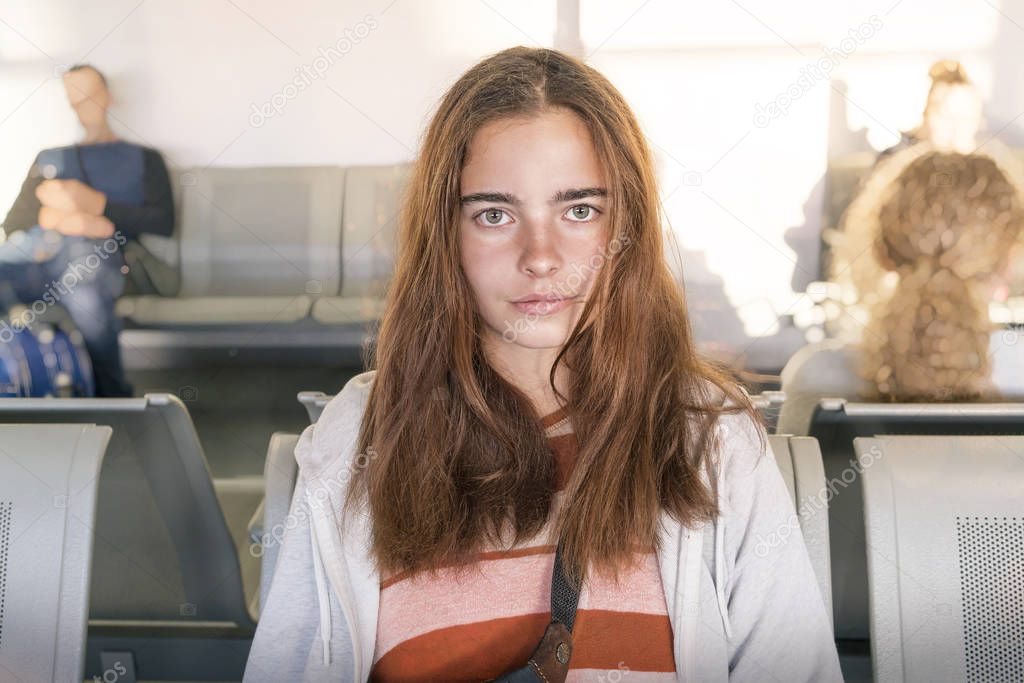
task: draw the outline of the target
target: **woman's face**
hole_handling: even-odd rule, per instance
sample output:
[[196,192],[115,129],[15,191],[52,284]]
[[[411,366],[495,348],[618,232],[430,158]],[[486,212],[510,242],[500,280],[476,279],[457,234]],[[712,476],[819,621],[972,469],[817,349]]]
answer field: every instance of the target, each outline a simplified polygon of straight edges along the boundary
[[497,353],[530,349],[560,349],[576,322],[607,253],[607,210],[609,206],[606,182],[588,131],[576,114],[557,107],[534,117],[497,120],[482,127],[472,139],[461,177],[461,205],[460,228],[461,262],[482,321],[485,348]]

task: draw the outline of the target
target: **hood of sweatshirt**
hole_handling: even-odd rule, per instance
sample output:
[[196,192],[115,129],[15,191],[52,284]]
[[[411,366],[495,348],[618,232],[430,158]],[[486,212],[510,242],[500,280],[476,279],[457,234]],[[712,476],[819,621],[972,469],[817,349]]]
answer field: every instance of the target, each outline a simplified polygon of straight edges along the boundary
[[[371,555],[371,523],[365,504],[343,521],[339,515],[351,474],[370,463],[372,456],[356,452],[359,428],[375,373],[371,370],[353,377],[327,405],[317,423],[307,428],[311,438],[301,438],[295,449],[295,456],[306,483],[305,494],[311,521],[311,537],[323,660],[325,665],[331,662],[330,636],[333,630],[329,590],[336,595],[353,643],[353,680],[363,681],[369,678],[376,635],[379,590],[353,591],[354,581],[379,587],[379,576]],[[687,528],[663,512],[661,516],[659,566],[673,633],[681,635],[674,639],[674,657],[681,666],[677,676],[679,681],[697,681],[696,635],[700,628],[700,571],[705,532],[713,533],[714,578],[715,600],[726,637],[732,635],[724,589],[726,584],[723,535],[724,525],[716,523]],[[724,465],[716,469],[720,506],[726,501]]]

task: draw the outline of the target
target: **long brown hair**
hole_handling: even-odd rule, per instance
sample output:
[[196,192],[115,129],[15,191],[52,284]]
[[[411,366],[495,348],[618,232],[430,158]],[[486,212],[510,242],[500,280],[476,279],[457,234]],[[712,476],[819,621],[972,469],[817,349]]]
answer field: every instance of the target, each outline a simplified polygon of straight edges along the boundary
[[[359,452],[376,452],[371,465],[353,474],[345,509],[367,498],[372,526],[372,552],[381,572],[414,572],[471,563],[482,544],[501,540],[507,524],[516,543],[535,537],[548,519],[556,487],[555,461],[530,398],[488,365],[479,340],[481,321],[460,264],[459,235],[460,176],[470,143],[479,128],[499,118],[537,116],[552,107],[568,108],[586,124],[607,176],[612,239],[623,245],[600,270],[580,318],[555,360],[548,380],[569,416],[581,447],[554,527],[562,540],[565,568],[573,583],[586,577],[588,568],[618,570],[635,562],[634,545],[657,549],[658,514],[662,506],[685,525],[717,515],[714,476],[702,483],[701,473],[711,474],[718,414],[752,409],[745,393],[720,370],[697,357],[682,293],[667,267],[661,242],[662,220],[651,154],[640,127],[620,93],[598,71],[556,50],[513,47],[487,58],[467,71],[445,94],[428,127],[402,204],[395,268],[378,331],[374,358],[366,363],[376,371],[358,442]],[[555,390],[555,371],[560,362],[569,370],[568,397]]]

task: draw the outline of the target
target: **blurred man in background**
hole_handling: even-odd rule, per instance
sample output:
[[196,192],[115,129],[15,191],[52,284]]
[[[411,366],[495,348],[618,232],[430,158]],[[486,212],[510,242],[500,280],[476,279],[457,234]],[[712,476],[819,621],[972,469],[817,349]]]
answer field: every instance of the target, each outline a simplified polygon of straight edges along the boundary
[[92,65],[73,65],[62,78],[69,102],[83,128],[84,137],[80,144],[40,151],[3,223],[0,238],[0,309],[21,303],[30,306],[34,314],[54,302],[65,308],[82,335],[93,364],[97,396],[132,396],[132,387],[125,379],[118,339],[121,325],[114,312],[114,303],[124,290],[125,261],[122,248],[127,240],[145,232],[170,236],[175,222],[172,193],[164,160],[156,150],[118,139],[109,126],[107,110],[112,100],[105,76]]

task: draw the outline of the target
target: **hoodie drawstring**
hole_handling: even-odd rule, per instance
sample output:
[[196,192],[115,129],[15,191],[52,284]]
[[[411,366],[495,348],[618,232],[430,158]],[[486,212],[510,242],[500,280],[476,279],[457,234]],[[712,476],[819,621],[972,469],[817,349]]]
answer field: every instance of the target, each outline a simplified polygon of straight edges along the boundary
[[719,610],[722,620],[725,634],[728,639],[732,638],[731,622],[728,613],[725,595],[725,579],[724,574],[725,570],[724,547],[724,524],[722,518],[725,513],[725,503],[726,499],[725,490],[724,464],[720,463],[716,469],[717,487],[717,492],[719,503],[719,517],[715,520],[714,555],[714,564],[716,595]]
[[723,623],[725,634],[727,638],[732,639],[732,634],[731,623],[728,614],[724,590],[724,552],[723,548],[724,540],[724,526],[718,521],[715,522],[715,575],[716,595],[718,606]]
[[314,571],[319,609],[319,622],[323,653],[323,662],[325,667],[330,664],[330,641],[332,628],[327,583],[320,553],[315,524],[310,524]]
[[681,615],[677,622],[682,624],[680,655],[682,663],[681,681],[688,683],[696,683],[697,640],[700,627],[699,617],[700,611],[700,596],[703,538],[703,525],[699,525],[692,529],[681,528],[680,539],[685,538],[686,548],[682,599],[680,603]]
[[332,634],[331,593],[335,592],[344,619],[347,624],[353,650],[352,663],[352,681],[362,680],[366,674],[363,670],[363,653],[355,604],[357,599],[352,594],[344,551],[337,542],[335,522],[323,508],[313,504],[314,494],[307,492],[310,505],[311,533],[314,569],[319,607],[321,637],[325,666],[332,664],[330,642]]

